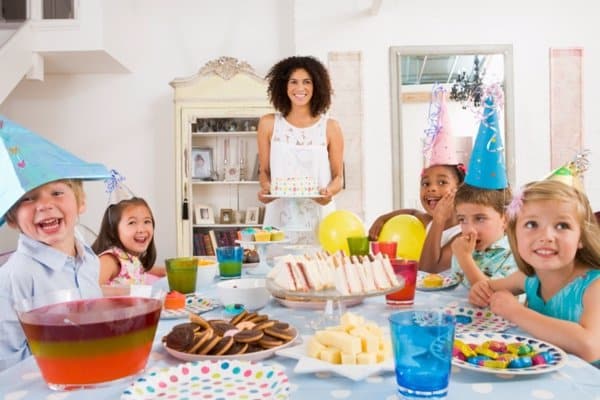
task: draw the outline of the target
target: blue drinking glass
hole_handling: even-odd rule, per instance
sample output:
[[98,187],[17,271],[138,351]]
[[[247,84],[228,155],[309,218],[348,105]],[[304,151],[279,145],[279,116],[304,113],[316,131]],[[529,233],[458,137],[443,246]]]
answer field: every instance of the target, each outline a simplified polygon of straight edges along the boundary
[[389,318],[395,365],[395,369],[398,392],[403,399],[446,399],[451,368],[451,364],[455,327],[455,317],[445,313],[441,310],[423,310],[413,309],[392,314]]

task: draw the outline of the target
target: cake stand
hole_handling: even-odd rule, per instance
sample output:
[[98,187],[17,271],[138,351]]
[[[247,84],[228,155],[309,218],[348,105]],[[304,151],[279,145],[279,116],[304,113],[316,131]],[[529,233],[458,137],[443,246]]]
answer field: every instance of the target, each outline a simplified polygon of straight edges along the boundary
[[345,307],[344,303],[351,300],[362,299],[369,297],[380,296],[400,290],[404,287],[404,281],[399,277],[400,282],[398,286],[383,290],[379,290],[357,294],[344,295],[333,288],[320,291],[313,291],[303,292],[286,290],[280,286],[271,278],[266,278],[266,287],[270,292],[274,296],[291,300],[309,301],[322,300],[326,301],[325,307],[320,316],[309,322],[308,326],[314,330],[320,330],[330,326],[334,326],[339,325],[341,316],[345,313]]
[[234,242],[243,246],[247,246],[251,245],[255,247],[259,256],[259,261],[258,265],[254,268],[248,269],[247,273],[251,275],[265,275],[271,270],[266,260],[266,248],[272,245],[279,244],[287,243],[290,241],[287,239],[277,241],[249,241],[237,240]]

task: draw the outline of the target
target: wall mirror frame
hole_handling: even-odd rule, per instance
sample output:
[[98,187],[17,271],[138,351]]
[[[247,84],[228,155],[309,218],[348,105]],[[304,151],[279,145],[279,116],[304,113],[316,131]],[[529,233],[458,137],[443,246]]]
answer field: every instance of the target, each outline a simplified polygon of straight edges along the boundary
[[[407,174],[415,175],[420,173],[421,165],[415,166],[413,161],[407,159],[403,143],[409,143],[407,135],[418,135],[420,144],[428,115],[420,115],[423,129],[409,132],[403,132],[403,118],[409,118],[409,113],[403,114],[403,87],[402,76],[403,56],[415,56],[492,55],[499,54],[503,56],[504,78],[502,84],[504,94],[503,123],[500,127],[503,131],[508,182],[515,183],[515,158],[514,115],[513,50],[512,45],[504,44],[488,45],[460,45],[438,46],[390,46],[391,119],[392,175],[393,209],[408,208],[422,208],[418,199],[418,184],[413,188],[407,186]],[[423,148],[419,147],[419,154]]]

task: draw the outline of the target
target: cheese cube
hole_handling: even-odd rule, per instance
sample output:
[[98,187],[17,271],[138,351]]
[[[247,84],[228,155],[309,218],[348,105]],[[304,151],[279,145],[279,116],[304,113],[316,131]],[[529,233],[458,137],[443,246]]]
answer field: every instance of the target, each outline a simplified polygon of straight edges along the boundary
[[348,333],[353,336],[359,337],[363,338],[362,337],[370,336],[371,335],[370,331],[366,329],[367,328],[360,326],[362,327],[355,327],[349,330]]
[[334,364],[340,364],[341,362],[341,354],[339,350],[331,347],[332,348],[326,348],[322,350],[321,351],[319,355],[319,359]]
[[362,348],[360,338],[352,336],[344,332],[334,331],[316,331],[315,336],[320,343],[326,346],[333,346],[341,350],[342,352],[350,354],[355,354],[360,352]]
[[310,357],[319,359],[320,352],[327,348],[323,345],[313,336],[308,340],[307,347],[307,355]]
[[[363,325],[365,322],[363,317],[356,314],[350,312],[346,312],[346,313],[342,315],[340,319],[341,325],[348,327],[357,327]],[[350,329],[352,328],[347,328]]]
[[366,353],[362,352],[358,354],[357,354],[356,358],[357,364],[375,364],[377,360],[376,355],[375,353]]
[[332,331],[339,331],[346,332],[346,327],[341,325],[339,325],[335,326],[325,327],[325,330]]
[[341,364],[356,364],[356,355],[354,354],[341,353]]
[[391,354],[383,352],[384,351],[378,351],[375,353],[376,357],[376,362],[379,363],[384,361],[390,358],[391,356]]
[[381,327],[374,323],[370,321],[364,325],[365,328],[373,334],[377,336],[383,336],[383,330]]
[[379,349],[379,338],[376,337],[372,335],[366,335],[368,336],[361,337],[361,343],[362,351],[368,353],[374,353],[378,351]]

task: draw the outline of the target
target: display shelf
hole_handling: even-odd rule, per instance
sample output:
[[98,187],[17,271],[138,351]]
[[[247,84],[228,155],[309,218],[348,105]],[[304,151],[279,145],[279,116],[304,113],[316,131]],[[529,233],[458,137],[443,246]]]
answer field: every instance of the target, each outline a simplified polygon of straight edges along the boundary
[[220,217],[224,215],[237,220],[249,209],[256,210],[260,205],[257,195],[259,189],[257,146],[256,139],[258,122],[261,116],[273,111],[267,96],[267,83],[246,63],[230,57],[222,57],[208,63],[192,76],[173,80],[170,84],[174,89],[175,115],[175,153],[176,233],[177,257],[194,255],[194,249],[202,248],[200,238],[205,240],[210,231],[228,231],[230,236],[234,230],[249,227],[261,227],[260,223],[220,223]]

